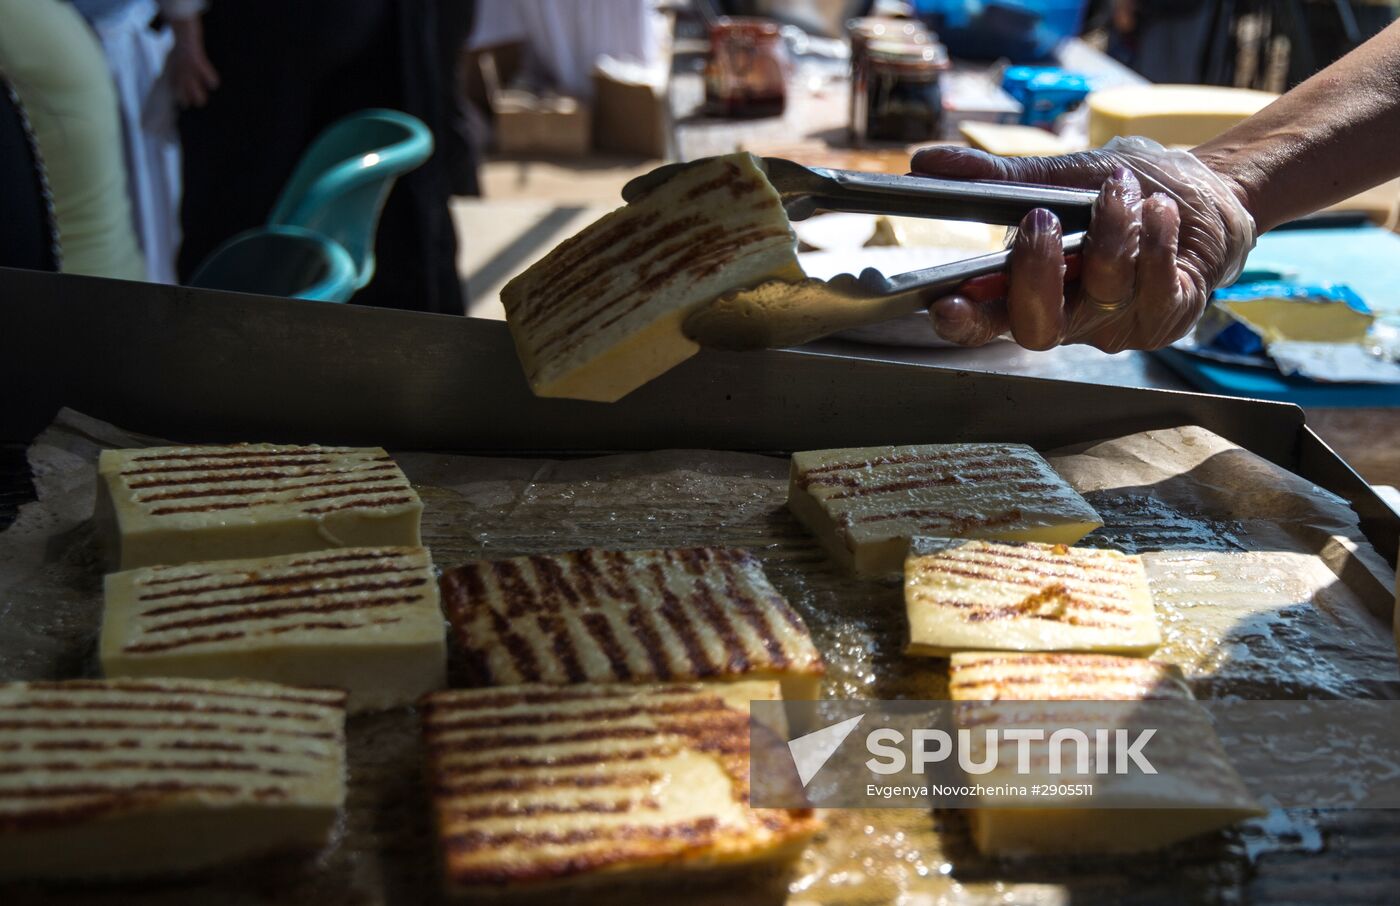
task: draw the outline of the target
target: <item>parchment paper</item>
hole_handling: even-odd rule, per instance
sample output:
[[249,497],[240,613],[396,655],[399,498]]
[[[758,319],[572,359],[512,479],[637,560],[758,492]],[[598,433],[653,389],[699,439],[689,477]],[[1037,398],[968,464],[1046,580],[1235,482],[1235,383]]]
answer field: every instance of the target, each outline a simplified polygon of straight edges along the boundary
[[[1084,542],[1144,554],[1166,643],[1155,657],[1181,664],[1201,697],[1236,695],[1253,698],[1400,697],[1400,669],[1388,623],[1395,577],[1359,534],[1353,512],[1335,497],[1200,428],[1135,434],[1050,456],[1052,462],[1097,508],[1107,524]],[[704,544],[748,547],[762,559],[768,574],[805,618],[828,663],[826,697],[941,698],[944,661],[906,657],[902,593],[897,584],[857,581],[836,570],[785,510],[787,459],[716,451],[662,451],[561,461],[402,453],[395,455],[425,500],[424,537],[440,567],[477,557],[563,550],[590,545],[620,548]],[[1279,813],[1262,825],[1195,840],[1165,853],[1124,860],[1057,860],[1053,863],[993,863],[974,854],[957,817],[902,810],[830,811],[827,830],[797,868],[790,901],[807,903],[1176,901],[1237,898],[1267,880],[1258,853],[1282,851],[1294,859],[1349,831],[1347,821],[1325,814]],[[0,889],[2,902],[295,903],[429,903],[437,897],[433,850],[419,778],[416,716],[404,709],[350,720],[351,788],[341,840],[316,860],[267,860],[258,867],[133,888]],[[29,450],[39,497],[0,538],[0,680],[94,675],[102,571],[90,525],[98,450],[153,442],[73,412],[64,412]]]

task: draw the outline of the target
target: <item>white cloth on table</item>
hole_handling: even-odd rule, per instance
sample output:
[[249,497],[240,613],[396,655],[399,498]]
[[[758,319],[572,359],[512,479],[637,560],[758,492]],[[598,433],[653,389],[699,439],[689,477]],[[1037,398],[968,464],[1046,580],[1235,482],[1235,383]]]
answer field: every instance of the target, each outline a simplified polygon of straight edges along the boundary
[[662,39],[658,18],[653,12],[651,0],[479,0],[470,46],[474,50],[510,43],[525,43],[537,63],[561,93],[582,98],[592,97],[594,65],[600,56],[607,55],[620,60],[652,65],[660,58]]

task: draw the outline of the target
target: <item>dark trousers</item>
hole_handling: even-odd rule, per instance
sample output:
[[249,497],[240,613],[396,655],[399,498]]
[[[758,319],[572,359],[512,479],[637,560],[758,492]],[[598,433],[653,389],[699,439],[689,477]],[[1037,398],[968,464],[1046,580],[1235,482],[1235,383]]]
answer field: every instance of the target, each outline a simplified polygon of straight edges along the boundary
[[[325,127],[346,114],[369,107],[390,107],[415,115],[440,134],[446,105],[438,61],[434,0],[238,0],[211,4],[204,18],[206,49],[222,80],[206,107],[183,111],[179,122],[184,157],[183,238],[177,267],[183,280],[220,244],[238,232],[262,224],[304,150]],[[443,156],[436,152],[422,167],[401,177],[385,206],[376,241],[376,276],[353,300],[358,304],[457,314],[463,313],[463,296],[455,268],[456,240],[448,208],[447,172]]]
[[38,160],[25,125],[22,111],[7,82],[0,76],[0,266],[49,271],[58,270],[56,231],[43,190]]

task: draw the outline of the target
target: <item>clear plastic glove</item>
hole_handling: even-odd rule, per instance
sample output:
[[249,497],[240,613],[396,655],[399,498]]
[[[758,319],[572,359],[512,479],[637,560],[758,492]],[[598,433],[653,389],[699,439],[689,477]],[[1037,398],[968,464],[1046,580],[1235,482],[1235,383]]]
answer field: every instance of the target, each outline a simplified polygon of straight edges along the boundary
[[929,310],[938,334],[948,341],[971,346],[982,345],[1009,330],[1018,344],[1036,351],[1067,343],[1086,343],[1108,352],[1162,348],[1187,333],[1202,313],[1211,291],[1236,279],[1257,236],[1254,220],[1225,180],[1187,151],[1169,150],[1146,138],[1117,138],[1101,149],[1056,157],[1002,158],[966,148],[934,146],[914,154],[912,173],[949,178],[984,179],[1100,189],[1084,249],[1080,278],[1066,287],[1060,222],[1049,210],[1035,209],[1026,215],[1013,239],[1007,297],[988,301],[956,295],[936,300]]

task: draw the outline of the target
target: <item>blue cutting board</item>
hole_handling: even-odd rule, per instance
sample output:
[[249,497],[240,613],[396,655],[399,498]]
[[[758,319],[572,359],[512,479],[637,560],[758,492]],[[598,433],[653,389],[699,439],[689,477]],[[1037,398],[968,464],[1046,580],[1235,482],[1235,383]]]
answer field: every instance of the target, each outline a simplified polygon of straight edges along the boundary
[[[1302,282],[1342,282],[1354,288],[1377,315],[1400,316],[1400,237],[1382,227],[1361,227],[1287,230],[1262,235],[1248,262],[1249,268],[1282,270],[1295,273]],[[1213,393],[1287,402],[1316,407],[1400,407],[1400,385],[1332,384],[1283,376],[1275,371],[1209,361],[1171,348],[1154,353],[1197,389]]]

